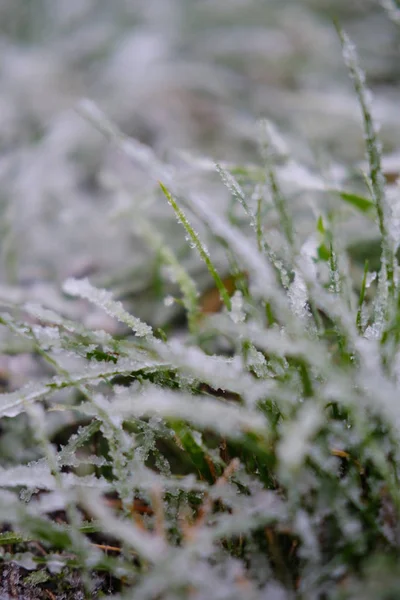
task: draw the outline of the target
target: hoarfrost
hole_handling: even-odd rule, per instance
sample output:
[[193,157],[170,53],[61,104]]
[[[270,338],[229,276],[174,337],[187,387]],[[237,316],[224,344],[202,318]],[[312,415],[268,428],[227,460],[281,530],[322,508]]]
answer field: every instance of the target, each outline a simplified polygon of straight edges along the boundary
[[309,316],[310,313],[307,302],[308,298],[308,293],[306,284],[302,276],[299,271],[295,271],[293,282],[289,285],[288,296],[290,303],[291,308],[294,314],[298,317],[302,319]]
[[213,232],[227,242],[230,248],[234,251],[250,272],[252,279],[252,288],[255,294],[264,298],[270,298],[279,304],[281,312],[283,311],[286,303],[285,296],[279,292],[272,269],[260,255],[255,244],[250,241],[243,235],[241,231],[230,224],[222,217],[210,209],[209,205],[204,197],[197,194],[190,196],[191,203],[195,212],[198,212]]
[[86,299],[103,309],[106,313],[132,328],[132,329],[138,337],[147,337],[154,340],[153,335],[152,328],[127,312],[123,307],[122,303],[114,300],[111,293],[103,289],[98,289],[91,285],[87,279],[75,279],[71,278],[64,281],[63,290],[70,295]]
[[285,159],[289,156],[287,144],[279,132],[275,124],[267,119],[263,119],[259,121],[259,129],[261,140],[262,145],[265,139],[266,139],[271,147],[273,154],[278,158]]
[[175,298],[172,296],[166,296],[164,299],[164,305],[168,307],[172,306],[174,303],[175,302]]
[[236,323],[244,322],[246,317],[243,308],[243,295],[241,291],[237,290],[233,295],[231,299],[231,311],[228,313],[233,322]]
[[397,252],[400,244],[400,184],[398,183],[394,186],[388,187],[386,191],[386,196],[389,207],[389,213],[386,219],[386,224],[391,240],[393,247],[393,252]]
[[320,177],[310,172],[308,169],[292,160],[291,159],[288,163],[279,169],[280,180],[285,183],[290,184],[296,189],[316,191],[322,191],[322,192],[334,189],[334,185],[326,182]]
[[365,284],[367,289],[370,288],[371,284],[375,281],[377,277],[377,273],[375,272],[369,272],[368,274],[367,272],[366,280]]
[[282,437],[279,443],[277,451],[281,464],[282,468],[292,471],[296,471],[302,464],[310,449],[310,442],[319,429],[323,422],[324,418],[322,411],[317,405],[311,404],[304,404],[299,410],[297,417],[293,422],[283,425],[282,430]]
[[295,528],[302,541],[301,556],[304,557],[311,558],[311,560],[317,562],[320,558],[320,553],[318,540],[314,531],[310,517],[304,510],[299,510],[296,515],[295,520]]
[[273,374],[268,368],[267,362],[263,354],[260,352],[252,345],[248,350],[247,359],[247,363],[248,367],[252,369],[256,375],[260,378],[264,378],[268,376],[273,376]]
[[[22,486],[28,488],[35,490],[51,490],[53,491],[58,489],[58,482],[51,471],[47,461],[41,460],[39,462],[7,468],[0,467],[0,487],[5,488],[18,488]],[[112,488],[111,484],[104,479],[95,477],[94,475],[83,477],[79,477],[72,473],[59,473],[58,476],[62,483],[64,489],[77,486],[96,488],[102,490],[108,490]]]
[[193,397],[182,393],[180,394],[158,389],[154,387],[134,399],[128,394],[123,399],[120,394],[109,407],[108,412],[119,415],[141,417],[154,415],[167,418],[178,418],[192,423],[197,426],[211,429],[229,437],[237,437],[248,431],[257,431],[265,434],[268,430],[267,422],[261,413],[229,404],[203,396]]

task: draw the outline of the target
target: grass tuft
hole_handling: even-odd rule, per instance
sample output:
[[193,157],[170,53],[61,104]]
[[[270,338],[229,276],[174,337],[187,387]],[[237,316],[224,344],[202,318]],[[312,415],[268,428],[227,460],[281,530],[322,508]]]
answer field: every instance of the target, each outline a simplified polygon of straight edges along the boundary
[[[0,543],[4,563],[28,571],[26,586],[41,586],[53,599],[59,577],[65,582],[79,579],[70,594],[115,599],[230,598],[384,598],[398,588],[400,509],[399,476],[400,452],[400,302],[398,296],[396,246],[389,223],[390,211],[380,147],[364,77],[349,37],[338,27],[344,58],[354,83],[364,125],[370,199],[348,178],[336,186],[292,161],[269,127],[263,122],[260,164],[230,167],[215,166],[232,199],[230,209],[216,211],[196,181],[140,143],[126,137],[91,102],[82,104],[79,112],[128,158],[144,169],[152,183],[142,192],[156,214],[163,203],[154,182],[166,177],[159,185],[183,231],[189,248],[178,249],[121,184],[107,190],[133,223],[130,230],[141,236],[157,259],[160,289],[177,283],[185,310],[158,335],[154,333],[165,305],[149,291],[149,318],[143,317],[136,295],[128,296],[102,287],[95,271],[92,279],[68,277],[55,297],[44,294],[42,306],[8,288],[0,289],[2,342],[9,357],[33,361],[31,381],[19,386],[5,380],[0,400],[2,463],[0,467]],[[368,260],[359,264],[350,256],[342,231],[350,215],[362,229],[375,209],[381,246],[379,273],[370,272]],[[329,210],[319,203],[306,233],[302,231],[293,208],[293,198],[306,192],[337,198]],[[201,310],[199,257],[205,266],[222,301],[222,309]],[[211,234],[209,252],[170,188],[175,190]]]

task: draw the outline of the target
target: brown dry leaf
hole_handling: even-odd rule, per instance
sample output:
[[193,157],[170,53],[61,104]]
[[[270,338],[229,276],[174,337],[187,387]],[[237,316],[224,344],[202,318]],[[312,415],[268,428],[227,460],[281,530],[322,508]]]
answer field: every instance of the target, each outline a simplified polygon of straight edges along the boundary
[[[223,303],[220,296],[218,289],[216,287],[212,287],[204,292],[201,297],[199,302],[200,306],[200,311],[204,314],[211,314],[219,312],[221,310]],[[241,273],[234,276],[229,276],[223,279],[222,281],[230,296],[237,290],[237,283],[238,279],[244,277],[248,278],[246,273]]]

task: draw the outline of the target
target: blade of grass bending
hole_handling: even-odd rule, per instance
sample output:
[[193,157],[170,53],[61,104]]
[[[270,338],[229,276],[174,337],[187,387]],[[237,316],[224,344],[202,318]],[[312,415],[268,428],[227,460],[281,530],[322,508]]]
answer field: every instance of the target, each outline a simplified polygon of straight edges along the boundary
[[267,178],[269,185],[273,202],[278,215],[287,242],[293,253],[295,245],[294,238],[294,230],[292,221],[288,212],[287,212],[285,200],[280,188],[273,163],[272,156],[270,135],[268,130],[269,126],[268,121],[262,121],[260,124],[262,128],[261,149],[263,158],[265,162],[266,172]]
[[172,207],[176,215],[178,220],[184,227],[192,242],[198,251],[201,257],[205,263],[210,273],[213,278],[217,288],[225,305],[230,312],[231,308],[231,300],[227,290],[223,283],[210,258],[207,251],[201,242],[198,235],[194,230],[183,211],[181,209],[167,188],[160,182],[159,183],[160,187],[165,196]]
[[377,213],[380,232],[382,239],[382,269],[386,269],[390,295],[394,294],[395,283],[394,279],[395,261],[395,255],[390,242],[390,237],[386,225],[385,212],[386,208],[385,193],[385,181],[381,164],[381,145],[378,139],[370,108],[369,91],[366,87],[364,73],[359,66],[358,59],[353,43],[337,22],[335,24],[341,44],[344,61],[349,71],[360,106],[362,115],[367,157],[369,168],[369,177],[370,189]]
[[258,199],[257,206],[257,212],[254,214],[248,203],[244,192],[232,173],[223,168],[219,163],[215,163],[215,167],[222,181],[232,195],[241,205],[249,219],[252,228],[257,236],[257,244],[259,251],[268,250],[268,244],[263,238],[261,218],[261,198]]

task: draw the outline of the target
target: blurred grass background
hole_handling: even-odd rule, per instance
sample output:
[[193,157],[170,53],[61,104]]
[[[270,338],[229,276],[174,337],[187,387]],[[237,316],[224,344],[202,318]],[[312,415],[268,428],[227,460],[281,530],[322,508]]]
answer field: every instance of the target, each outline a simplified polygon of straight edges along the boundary
[[[374,96],[373,112],[381,126],[381,140],[396,174],[399,163],[400,101],[399,26],[392,22],[378,1],[280,0],[112,0],[3,0],[0,4],[0,239],[1,247],[0,276],[4,296],[23,301],[26,297],[69,312],[57,291],[61,282],[68,276],[91,275],[96,283],[134,300],[134,312],[153,323],[161,321],[148,297],[157,293],[158,259],[135,233],[135,211],[140,210],[153,221],[190,271],[201,269],[198,258],[191,256],[170,209],[161,201],[148,156],[149,149],[179,173],[182,180],[203,190],[222,211],[230,204],[227,191],[208,168],[199,167],[203,156],[238,164],[259,163],[257,144],[257,119],[266,117],[276,123],[295,159],[315,171],[351,180],[365,152],[358,104],[342,60],[333,20],[338,20],[356,44]],[[131,160],[122,154],[74,109],[82,98],[91,98],[124,133],[139,141]],[[319,202],[341,203],[306,188],[305,193],[291,192],[298,229],[307,231],[308,222],[313,227]],[[347,242],[369,245],[376,232],[371,222],[362,227],[349,219],[343,225]],[[214,261],[224,271],[224,252],[212,247]],[[101,316],[91,315],[88,325],[112,326]],[[296,173],[294,183],[297,188],[304,174]]]

